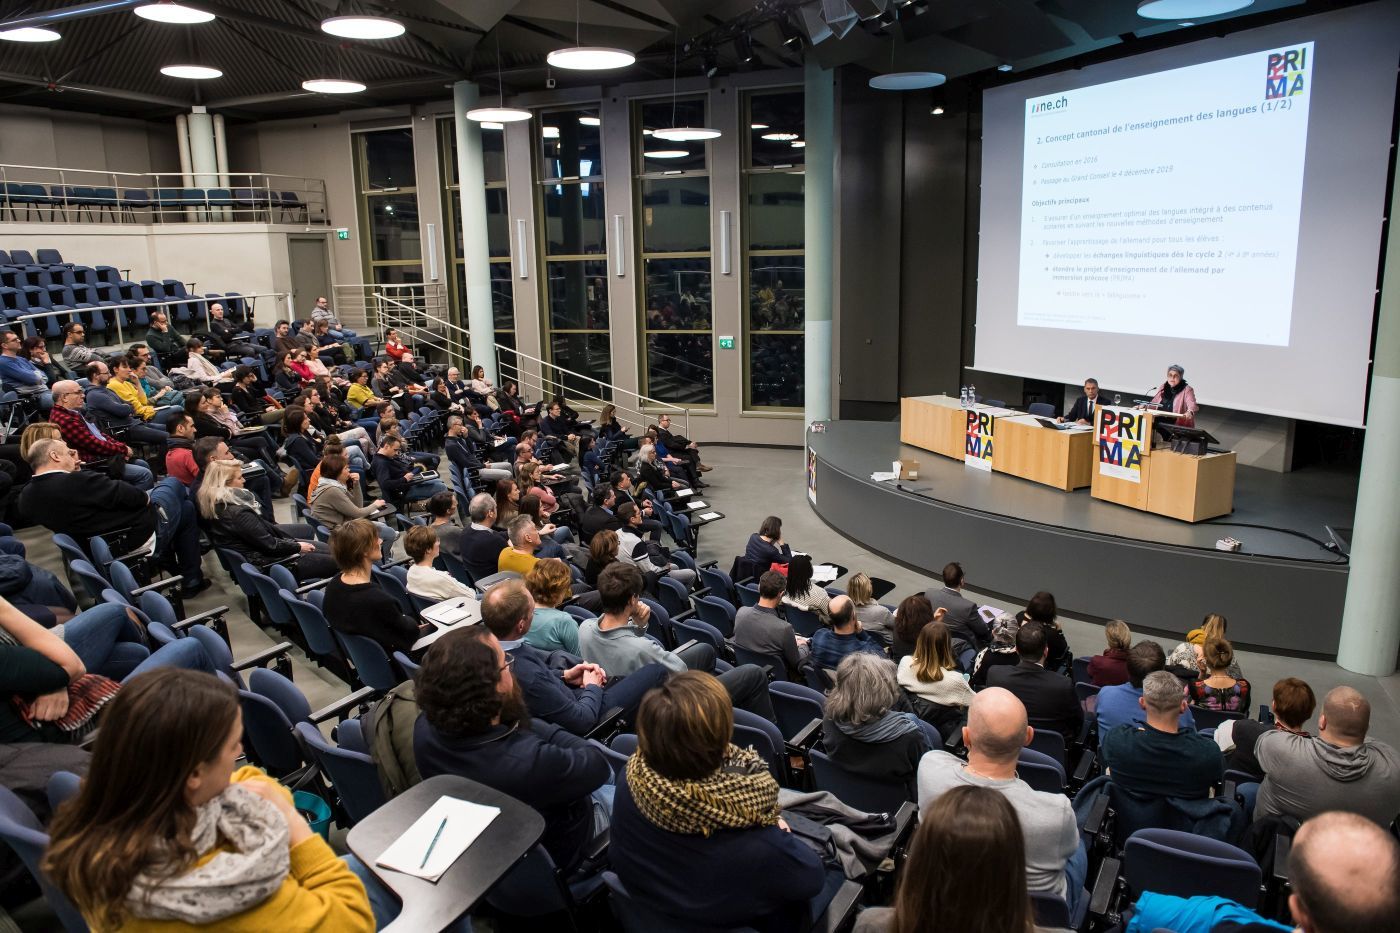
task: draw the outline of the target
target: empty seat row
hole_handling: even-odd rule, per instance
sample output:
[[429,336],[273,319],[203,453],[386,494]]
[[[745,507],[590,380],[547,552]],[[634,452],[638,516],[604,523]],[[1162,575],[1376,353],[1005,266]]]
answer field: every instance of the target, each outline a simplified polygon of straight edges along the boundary
[[69,219],[71,210],[78,216],[94,217],[94,211],[102,211],[116,219],[118,213],[134,220],[135,211],[151,211],[154,217],[176,210],[223,208],[239,212],[254,212],[254,220],[264,216],[271,222],[275,211],[285,218],[310,222],[308,205],[297,192],[247,188],[123,188],[7,182],[0,188],[0,217],[4,217],[4,208],[8,208],[11,219],[18,221],[20,208],[24,209],[26,220],[42,216],[42,209],[48,208],[50,221],[61,209],[65,220]]
[[[190,294],[179,280],[130,282],[125,280],[88,282],[86,276],[112,267],[89,268],[77,266],[57,272],[30,267],[24,270],[0,265],[0,310],[6,323],[26,315],[72,311],[91,333],[100,334],[118,326],[124,328],[148,326],[153,303],[175,301],[180,303],[164,306],[171,321],[179,329],[189,330],[205,321],[205,305],[216,300],[222,302],[230,321],[243,321],[247,305],[239,292],[207,293],[200,300],[178,301],[185,298],[198,299],[202,296]],[[27,331],[49,338],[60,337],[62,326],[74,315],[57,314],[25,321]],[[41,273],[51,280],[43,284],[19,281]]]

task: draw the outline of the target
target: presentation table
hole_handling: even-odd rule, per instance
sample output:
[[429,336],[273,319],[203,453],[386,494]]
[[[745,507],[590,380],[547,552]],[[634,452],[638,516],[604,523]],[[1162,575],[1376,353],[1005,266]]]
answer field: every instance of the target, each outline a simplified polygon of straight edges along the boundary
[[[1197,455],[1178,452],[1166,447],[1152,448],[1153,424],[1158,416],[1150,411],[1138,411],[1102,406],[1097,411],[1095,439],[1104,434],[1103,420],[1126,417],[1134,419],[1118,433],[1125,439],[1114,440],[1112,448],[1101,449],[1102,440],[1096,440],[1096,468],[1093,474],[1091,493],[1095,498],[1189,522],[1197,522],[1229,514],[1232,510],[1237,458],[1234,451]],[[1140,458],[1132,467],[1115,465],[1115,461],[1126,462],[1132,458],[1122,450],[1129,443],[1137,448]]]

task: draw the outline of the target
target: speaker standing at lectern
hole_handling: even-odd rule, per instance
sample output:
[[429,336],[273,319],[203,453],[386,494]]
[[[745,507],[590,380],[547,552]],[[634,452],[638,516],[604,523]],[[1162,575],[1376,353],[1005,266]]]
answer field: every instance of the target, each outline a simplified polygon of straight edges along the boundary
[[1167,370],[1166,381],[1159,387],[1149,403],[1149,408],[1176,413],[1182,417],[1174,419],[1176,425],[1182,427],[1194,427],[1194,418],[1199,409],[1193,388],[1184,380],[1184,368],[1178,364],[1171,364]]
[[1056,419],[1060,422],[1068,421],[1083,424],[1093,425],[1096,411],[1101,403],[1099,396],[1099,385],[1097,379],[1089,378],[1084,381],[1084,394],[1076,400],[1067,415]]

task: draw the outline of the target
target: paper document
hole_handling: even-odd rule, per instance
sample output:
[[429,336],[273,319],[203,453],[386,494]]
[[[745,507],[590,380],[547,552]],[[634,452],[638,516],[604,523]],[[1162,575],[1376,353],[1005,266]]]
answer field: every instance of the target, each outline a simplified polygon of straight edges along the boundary
[[700,519],[705,520],[711,520],[718,519],[722,517],[719,513],[713,512],[709,512],[699,516]]
[[434,804],[379,856],[376,862],[378,866],[412,875],[435,883],[490,824],[500,812],[499,808],[481,805],[445,796]]
[[676,495],[681,498],[688,497],[694,494],[694,490],[687,488],[676,490]]
[[493,440],[493,446],[499,446],[505,444],[510,439],[507,437],[498,437]]
[[890,482],[898,479],[898,472],[880,472],[876,471],[870,475],[871,480],[875,482]]
[[695,510],[707,508],[707,504],[700,500],[694,500],[688,504],[692,510]]
[[822,564],[818,564],[813,567],[813,581],[822,584],[833,582],[838,576],[838,569],[834,566]]

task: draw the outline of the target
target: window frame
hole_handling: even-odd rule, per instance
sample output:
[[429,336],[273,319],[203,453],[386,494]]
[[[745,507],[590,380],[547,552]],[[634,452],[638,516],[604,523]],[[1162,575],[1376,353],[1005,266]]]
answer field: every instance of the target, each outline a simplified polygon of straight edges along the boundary
[[415,163],[414,185],[408,186],[397,186],[391,189],[374,189],[369,187],[369,163],[367,149],[367,137],[375,133],[390,131],[406,131],[413,141],[413,129],[411,123],[351,130],[351,142],[357,216],[363,232],[360,247],[365,284],[376,284],[376,270],[380,268],[416,268],[421,282],[404,285],[418,284],[421,288],[426,285],[424,278],[423,237],[421,219],[419,225],[420,258],[404,260],[381,260],[374,257],[373,211],[371,207],[374,199],[409,196],[418,204],[419,185]]

